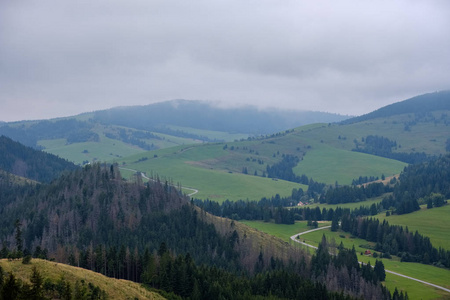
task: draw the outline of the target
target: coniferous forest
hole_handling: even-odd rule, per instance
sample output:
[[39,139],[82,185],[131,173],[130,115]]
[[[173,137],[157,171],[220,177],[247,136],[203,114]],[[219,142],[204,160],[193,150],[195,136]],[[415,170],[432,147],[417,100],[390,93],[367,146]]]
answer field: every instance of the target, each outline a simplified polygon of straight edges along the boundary
[[63,171],[72,170],[79,168],[72,163],[64,159],[58,157],[54,155],[32,149],[32,148],[24,146],[18,142],[16,142],[9,138],[4,136],[0,136],[0,170],[2,170],[16,175],[42,182],[49,182],[59,176]]
[[[50,184],[16,185],[10,182],[2,182],[2,190],[0,218],[2,248],[0,255],[4,258],[16,259],[23,256],[51,259],[96,271],[111,277],[132,280],[180,297],[237,299],[261,297],[283,298],[308,297],[319,299],[348,299],[376,294],[378,299],[389,299],[389,292],[380,285],[380,278],[363,274],[363,270],[357,268],[353,269],[328,257],[311,258],[299,249],[288,245],[282,254],[273,247],[261,248],[252,246],[251,237],[243,235],[233,223],[211,222],[212,218],[195,206],[169,182],[150,182],[144,185],[138,175],[133,183],[123,181],[118,166],[95,164],[64,174]],[[360,278],[356,286],[351,278]]]

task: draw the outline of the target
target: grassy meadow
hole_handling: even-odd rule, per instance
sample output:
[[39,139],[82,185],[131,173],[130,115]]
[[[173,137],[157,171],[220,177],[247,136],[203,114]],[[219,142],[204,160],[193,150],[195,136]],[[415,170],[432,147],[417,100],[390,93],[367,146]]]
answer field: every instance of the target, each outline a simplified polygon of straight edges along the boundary
[[[291,194],[293,188],[299,188],[308,189],[305,185],[295,183],[282,180],[274,180],[267,178],[211,168],[205,168],[202,164],[201,159],[205,158],[210,159],[215,159],[222,150],[223,145],[210,145],[207,147],[200,147],[194,146],[165,149],[154,152],[158,157],[149,157],[144,161],[139,161],[142,157],[142,155],[130,157],[120,165],[124,167],[145,172],[149,177],[161,174],[162,178],[172,179],[174,183],[179,183],[183,186],[190,187],[200,190],[194,197],[201,199],[209,199],[221,202],[227,199],[232,200],[246,199],[253,200],[259,200],[263,197],[269,197],[278,194],[282,196],[287,196]],[[122,174],[130,176],[132,172]]]
[[337,183],[347,185],[351,184],[353,179],[359,178],[359,176],[368,176],[381,177],[382,174],[389,176],[400,173],[407,164],[402,162],[357,152],[334,148],[328,145],[320,144],[312,145],[312,150],[307,152],[304,158],[294,169],[295,174],[305,173],[316,181],[331,184]]
[[39,145],[45,147],[44,151],[61,157],[78,164],[82,165],[84,161],[92,162],[97,161],[101,161],[99,162],[114,160],[139,153],[143,153],[145,151],[137,147],[133,147],[117,140],[113,140],[102,136],[100,142],[91,142],[75,143],[70,145],[66,145],[66,139],[42,140],[38,142]]
[[307,206],[312,209],[318,207],[321,209],[325,208],[328,209],[332,208],[334,210],[338,207],[345,208],[349,208],[350,210],[354,209],[359,208],[362,206],[365,207],[369,207],[373,204],[377,204],[381,202],[384,196],[379,196],[381,197],[377,197],[371,198],[365,201],[357,202],[346,203],[334,204],[326,204],[314,203]]
[[[376,135],[388,138],[397,142],[397,152],[425,152],[428,154],[437,155],[445,153],[445,144],[448,137],[448,127],[442,122],[431,122],[427,119],[417,120],[414,114],[405,114],[388,117],[374,119],[353,124],[342,125],[340,124],[324,124],[306,127],[295,128],[303,138],[308,139],[317,143],[322,142],[333,147],[348,150],[355,148],[355,140],[360,143],[367,135]],[[436,111],[431,113],[437,121],[444,114],[448,114],[448,111]],[[415,125],[409,126],[409,130],[405,130],[405,123],[410,123],[415,121]]]
[[[77,164],[82,164],[85,160],[90,162],[97,161],[103,162],[106,161],[113,161],[117,159],[134,155],[140,153],[145,153],[147,151],[136,146],[122,142],[122,141],[106,137],[104,133],[106,129],[102,126],[97,126],[94,130],[99,136],[100,140],[97,142],[85,142],[68,144],[66,139],[62,139],[42,140],[38,141],[38,145],[44,147],[44,151],[54,154],[73,162]],[[143,141],[150,145],[152,144],[159,149],[168,148],[180,145],[200,143],[199,141],[190,139],[161,134],[155,134],[163,139],[143,139]]]
[[[295,155],[304,158],[293,171],[298,175],[304,174],[317,181],[333,184],[337,181],[342,184],[349,184],[352,180],[361,176],[376,176],[398,174],[406,164],[388,159],[335,148],[321,143],[316,144],[301,137],[298,131],[271,136],[266,139],[247,140],[229,143],[212,143],[197,145],[186,145],[142,153],[124,158],[112,160],[124,167],[146,172],[147,176],[154,174],[165,176],[182,185],[198,189],[197,198],[204,199],[208,198],[216,201],[245,199],[258,200],[263,197],[270,197],[276,194],[283,196],[290,195],[293,188],[301,188],[306,190],[306,186],[280,180],[274,180],[262,177],[266,171],[267,165],[272,165],[282,160],[283,154]],[[244,167],[248,174],[243,174]]]
[[217,131],[206,130],[187,127],[185,127],[177,126],[173,125],[166,126],[173,130],[178,130],[189,133],[194,134],[201,136],[204,136],[212,140],[223,140],[229,142],[237,140],[246,139],[250,136],[248,134],[238,133],[232,133]]
[[[246,225],[261,231],[279,238],[285,241],[289,242],[291,236],[308,230],[313,229],[308,226],[306,222],[297,222],[293,225],[281,224],[276,224],[268,222],[259,221],[255,221],[241,220],[240,222]],[[329,226],[331,222],[320,222],[319,227]]]

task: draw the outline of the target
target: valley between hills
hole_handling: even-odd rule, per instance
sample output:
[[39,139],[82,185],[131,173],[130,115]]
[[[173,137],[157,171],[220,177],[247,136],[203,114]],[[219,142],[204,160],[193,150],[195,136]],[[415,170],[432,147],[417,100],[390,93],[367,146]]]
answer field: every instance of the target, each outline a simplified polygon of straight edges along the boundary
[[[0,123],[0,292],[3,299],[15,291],[17,297],[43,299],[71,299],[78,296],[93,299],[252,299],[450,299],[450,203],[450,91],[422,95],[386,106],[366,115],[353,118],[323,113],[310,113],[317,122],[309,121],[307,112],[260,112],[254,109],[228,110],[188,101],[99,111],[61,119]],[[421,283],[404,276],[424,281],[440,287]]]

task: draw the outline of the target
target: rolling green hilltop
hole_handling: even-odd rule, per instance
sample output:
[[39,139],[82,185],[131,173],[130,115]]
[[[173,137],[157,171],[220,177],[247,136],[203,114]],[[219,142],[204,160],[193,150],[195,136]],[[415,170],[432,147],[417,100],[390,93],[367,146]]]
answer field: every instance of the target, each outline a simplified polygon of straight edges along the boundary
[[[298,185],[282,186],[280,179],[287,179],[304,175],[310,180],[330,184],[348,185],[360,177],[377,178],[399,174],[407,164],[420,162],[446,153],[450,148],[448,129],[450,122],[450,111],[446,105],[450,100],[450,94],[445,92],[415,98],[380,109],[383,113],[360,121],[307,125],[267,136],[231,142],[188,146],[139,154],[125,158],[114,160],[124,167],[152,174],[162,174],[185,186],[196,188],[200,191],[195,197],[222,201],[228,199],[232,200],[247,199],[258,200],[261,196],[286,195],[293,188],[306,188],[298,183],[309,184],[307,180],[296,180]],[[267,171],[275,166],[286,170],[286,156],[296,157],[297,162],[291,166],[293,175],[277,176],[269,175]],[[436,106],[432,104],[430,98],[438,98]],[[407,109],[410,102],[415,110]],[[277,180],[266,180],[274,176]]]

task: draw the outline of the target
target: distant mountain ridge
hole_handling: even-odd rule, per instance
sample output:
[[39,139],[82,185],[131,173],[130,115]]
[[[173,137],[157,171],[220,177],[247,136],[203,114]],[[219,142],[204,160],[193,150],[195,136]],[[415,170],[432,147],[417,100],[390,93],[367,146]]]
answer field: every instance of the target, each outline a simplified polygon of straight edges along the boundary
[[213,105],[207,102],[186,100],[173,100],[171,101],[163,102],[142,106],[119,107],[95,112],[93,119],[104,124],[111,124],[131,127],[143,130],[149,130],[156,131],[155,128],[171,125],[226,132],[233,133],[245,133],[258,135],[263,134],[269,134],[312,123],[328,123],[339,122],[349,117],[345,116],[321,112],[285,110],[260,110],[253,106],[249,106],[234,108],[221,108]]
[[424,94],[402,101],[388,105],[367,114],[341,121],[341,124],[351,124],[378,118],[387,117],[401,114],[414,113],[424,113],[439,110],[450,110],[450,90]]
[[276,133],[299,126],[312,123],[330,123],[342,121],[347,116],[319,112],[271,110],[259,110],[255,107],[251,106],[235,108],[221,108],[208,102],[181,100],[170,101],[141,106],[119,107],[57,119],[0,123],[0,134],[33,148],[55,154],[81,165],[94,161],[103,161],[126,156],[136,153],[182,145],[209,142],[224,142],[245,139],[249,137]]

